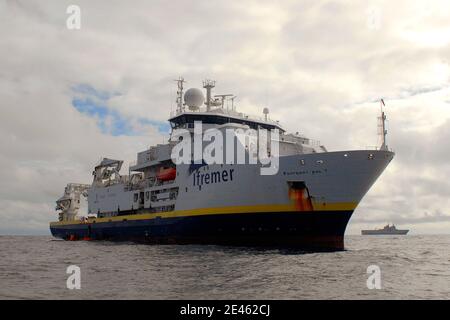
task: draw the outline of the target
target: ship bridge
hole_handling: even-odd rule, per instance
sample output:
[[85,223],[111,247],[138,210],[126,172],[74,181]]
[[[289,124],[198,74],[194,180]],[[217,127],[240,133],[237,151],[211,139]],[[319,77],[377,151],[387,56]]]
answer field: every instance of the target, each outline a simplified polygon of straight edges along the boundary
[[285,131],[278,121],[271,120],[268,116],[269,111],[267,107],[263,109],[264,117],[260,117],[248,115],[241,112],[236,111],[234,103],[235,96],[232,94],[222,94],[211,97],[211,92],[215,85],[215,81],[207,80],[203,81],[203,86],[206,90],[206,101],[201,90],[196,88],[188,89],[183,96],[183,88],[184,78],[176,80],[178,84],[177,99],[177,107],[176,111],[172,112],[169,121],[173,129],[186,128],[194,128],[194,121],[200,121],[205,124],[221,125],[231,123],[246,125],[250,128],[255,130],[262,129],[271,130],[276,129],[280,130],[280,133],[284,133]]
[[183,110],[171,114],[173,115],[169,120],[173,129],[186,128],[194,128],[194,121],[200,121],[204,124],[215,124],[220,125],[228,123],[236,123],[249,126],[249,128],[257,130],[257,129],[262,128],[268,130],[279,129],[281,133],[285,132],[281,125],[276,121],[271,120],[259,119],[256,117],[243,114],[234,110],[228,110],[221,108],[210,109],[209,111],[205,108],[199,108],[199,111],[189,111]]

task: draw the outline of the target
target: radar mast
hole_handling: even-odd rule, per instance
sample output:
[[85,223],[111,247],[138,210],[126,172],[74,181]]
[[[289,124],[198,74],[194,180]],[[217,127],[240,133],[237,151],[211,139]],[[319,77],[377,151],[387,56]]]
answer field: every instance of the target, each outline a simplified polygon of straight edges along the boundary
[[387,118],[383,109],[383,106],[385,106],[384,100],[382,98],[380,101],[380,109],[381,113],[379,117],[378,118],[378,133],[381,138],[381,143],[380,150],[384,150],[387,151],[388,149],[387,142],[386,144],[386,139],[387,131],[385,123]]
[[205,103],[207,108],[207,112],[209,112],[211,107],[211,91],[215,86],[215,82],[216,81],[207,79],[203,81],[203,88],[207,89],[206,90],[206,101]]
[[183,108],[183,83],[186,82],[183,77],[180,76],[179,79],[173,80],[177,82],[177,88],[178,86],[177,92],[177,96],[176,100],[177,106],[177,112],[182,112]]

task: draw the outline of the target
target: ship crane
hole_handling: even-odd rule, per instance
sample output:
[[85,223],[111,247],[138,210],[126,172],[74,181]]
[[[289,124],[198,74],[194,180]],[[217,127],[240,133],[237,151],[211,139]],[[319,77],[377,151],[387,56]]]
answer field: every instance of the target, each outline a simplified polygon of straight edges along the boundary
[[59,221],[74,221],[77,215],[78,211],[80,207],[80,201],[81,195],[87,198],[87,192],[91,185],[85,184],[69,183],[65,188],[63,196],[59,198],[56,202],[56,210],[62,210],[59,214]]
[[103,186],[113,184],[119,182],[121,178],[120,172],[123,162],[122,160],[116,160],[107,158],[103,158],[99,165],[94,168],[93,174],[94,178],[93,185],[96,186]]

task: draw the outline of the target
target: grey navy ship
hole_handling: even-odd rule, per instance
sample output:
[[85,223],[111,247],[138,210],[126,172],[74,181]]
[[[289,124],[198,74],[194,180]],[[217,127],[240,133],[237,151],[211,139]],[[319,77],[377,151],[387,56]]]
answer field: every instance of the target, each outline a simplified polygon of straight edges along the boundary
[[[348,222],[359,203],[393,158],[394,154],[386,145],[385,115],[382,109],[379,119],[381,146],[372,149],[340,151],[330,151],[317,141],[298,133],[288,133],[279,122],[270,119],[267,107],[261,117],[246,115],[236,110],[233,95],[211,95],[216,81],[207,80],[202,84],[206,92],[205,98],[201,89],[192,88],[184,92],[184,79],[177,80],[176,110],[172,112],[169,120],[172,130],[183,129],[194,132],[195,121],[202,121],[204,131],[212,127],[221,130],[229,128],[279,130],[278,171],[272,175],[260,175],[261,164],[175,164],[171,156],[172,150],[179,141],[171,136],[167,143],[155,145],[137,154],[137,161],[129,166],[127,175],[121,173],[123,160],[105,158],[96,165],[93,171],[93,182],[89,184],[68,183],[62,197],[56,201],[59,220],[49,224],[52,236],[68,240],[92,240],[135,241],[156,244],[205,244],[259,246],[285,246],[309,249],[340,250],[344,248],[344,234]],[[88,211],[86,216],[78,216],[81,197],[87,197]],[[245,140],[245,152],[251,152]]]
[[384,227],[380,229],[366,230],[361,230],[361,234],[364,235],[405,235],[410,231],[406,229],[397,229],[394,224],[392,226],[388,224],[384,226]]

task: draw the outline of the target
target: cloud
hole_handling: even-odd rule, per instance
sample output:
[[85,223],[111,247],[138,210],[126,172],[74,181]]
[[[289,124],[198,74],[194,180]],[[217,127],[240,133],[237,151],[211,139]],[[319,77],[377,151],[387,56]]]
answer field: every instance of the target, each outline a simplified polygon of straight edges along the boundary
[[[271,118],[280,120],[286,129],[320,140],[331,150],[363,148],[377,144],[376,125],[379,98],[385,98],[389,122],[388,143],[396,152],[396,157],[362,202],[351,221],[350,229],[363,223],[375,223],[399,217],[401,223],[409,221],[416,230],[443,230],[438,222],[447,223],[450,214],[449,187],[444,178],[448,174],[450,109],[449,68],[450,45],[448,29],[449,4],[445,1],[376,1],[370,4],[362,2],[296,1],[267,2],[253,1],[136,1],[131,4],[121,1],[78,1],[81,11],[81,30],[67,30],[66,25],[68,0],[43,2],[31,1],[0,1],[0,111],[0,177],[1,232],[24,230],[28,232],[43,232],[54,217],[53,206],[67,182],[90,182],[92,168],[102,156],[133,161],[137,153],[162,140],[168,129],[166,120],[175,106],[175,78],[182,74],[188,81],[187,87],[199,87],[203,78],[217,79],[217,92],[237,94],[236,107],[243,112],[261,114],[263,107],[269,106]],[[425,211],[434,216],[423,223]]]
[[396,223],[409,224],[433,223],[446,222],[450,222],[450,215],[445,214],[438,210],[431,213],[425,212],[421,215],[416,217],[410,217],[407,215],[395,215],[389,214],[382,217],[362,218],[355,220],[360,223],[371,223],[382,224],[387,222],[385,221],[395,221]]
[[80,112],[96,119],[97,124],[103,133],[110,134],[114,136],[123,135],[145,135],[152,131],[147,127],[157,127],[161,134],[168,134],[170,127],[167,123],[150,119],[127,116],[122,115],[117,109],[112,109],[109,105],[110,99],[114,96],[120,96],[120,93],[112,94],[106,91],[102,92],[99,92],[89,85],[81,84],[73,88],[75,96],[72,100],[72,105]]

